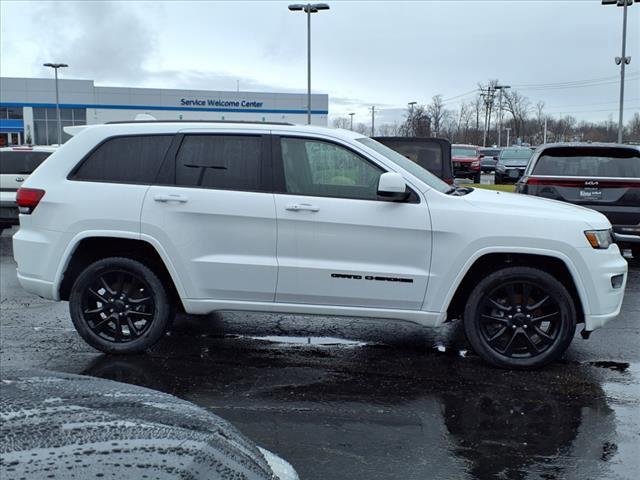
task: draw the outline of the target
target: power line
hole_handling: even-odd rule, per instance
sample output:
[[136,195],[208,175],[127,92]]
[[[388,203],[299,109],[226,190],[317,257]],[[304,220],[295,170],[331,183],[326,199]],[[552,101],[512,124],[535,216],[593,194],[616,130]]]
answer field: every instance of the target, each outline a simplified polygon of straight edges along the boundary
[[[602,77],[591,79],[585,79],[568,81],[560,82],[552,82],[533,84],[519,84],[514,85],[512,86],[520,88],[527,87],[539,87],[560,86],[576,84],[582,84],[587,83],[600,82],[608,80],[615,80],[619,79],[619,75],[610,76]],[[640,72],[630,72],[629,75],[638,75]]]

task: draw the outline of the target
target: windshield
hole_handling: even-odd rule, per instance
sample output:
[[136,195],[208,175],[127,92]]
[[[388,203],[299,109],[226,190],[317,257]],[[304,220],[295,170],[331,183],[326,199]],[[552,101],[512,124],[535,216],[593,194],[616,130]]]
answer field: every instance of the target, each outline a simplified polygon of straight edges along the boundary
[[455,157],[462,157],[475,158],[477,155],[476,150],[475,148],[453,147],[452,150],[452,156]]
[[500,150],[496,149],[481,149],[479,153],[487,157],[496,157],[500,154]]
[[400,167],[416,177],[424,183],[433,188],[441,192],[449,191],[452,188],[446,183],[430,172],[399,153],[372,139],[367,137],[357,138],[357,141],[377,152]]
[[501,162],[505,163],[510,160],[515,160],[519,163],[527,162],[533,154],[533,150],[526,148],[519,148],[517,149],[506,149],[502,151],[499,158]]

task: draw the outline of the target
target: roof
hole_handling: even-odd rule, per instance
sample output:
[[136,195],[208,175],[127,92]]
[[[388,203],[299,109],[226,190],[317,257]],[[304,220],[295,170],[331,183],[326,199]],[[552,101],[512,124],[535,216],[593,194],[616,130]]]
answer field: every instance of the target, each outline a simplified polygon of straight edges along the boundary
[[231,131],[235,130],[259,132],[279,132],[315,134],[348,140],[365,136],[349,130],[309,125],[279,124],[260,122],[253,123],[247,122],[228,122],[182,121],[135,121],[123,123],[114,123],[73,127],[65,127],[65,132],[76,134],[82,131],[91,131],[106,136],[140,134],[171,134],[179,132],[208,131]]

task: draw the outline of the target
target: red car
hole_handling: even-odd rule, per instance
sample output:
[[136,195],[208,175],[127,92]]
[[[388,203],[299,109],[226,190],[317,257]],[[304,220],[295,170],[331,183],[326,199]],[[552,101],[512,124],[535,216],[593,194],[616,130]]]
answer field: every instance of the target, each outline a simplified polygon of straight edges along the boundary
[[480,153],[478,146],[470,145],[454,144],[452,147],[452,160],[454,177],[459,178],[470,178],[476,183],[480,183],[481,179]]

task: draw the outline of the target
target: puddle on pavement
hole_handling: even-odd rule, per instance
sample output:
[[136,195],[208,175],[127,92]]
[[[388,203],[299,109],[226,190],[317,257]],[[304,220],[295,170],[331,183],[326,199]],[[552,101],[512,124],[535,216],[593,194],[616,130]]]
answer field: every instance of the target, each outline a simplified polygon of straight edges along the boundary
[[281,344],[300,346],[306,345],[319,346],[337,346],[360,347],[368,345],[367,342],[358,341],[332,337],[300,336],[235,336],[235,338],[239,338],[255,340]]

